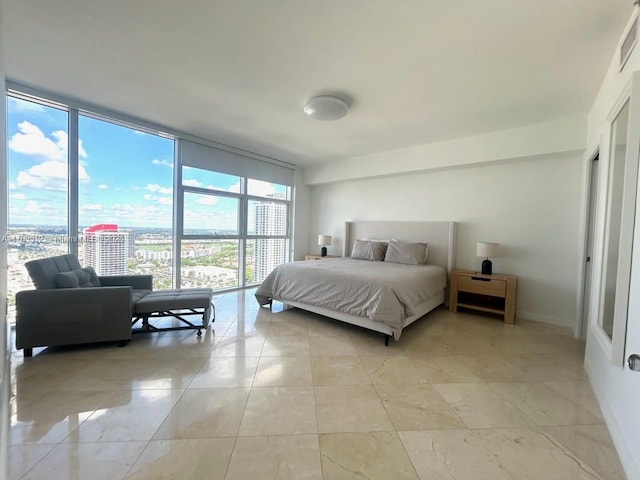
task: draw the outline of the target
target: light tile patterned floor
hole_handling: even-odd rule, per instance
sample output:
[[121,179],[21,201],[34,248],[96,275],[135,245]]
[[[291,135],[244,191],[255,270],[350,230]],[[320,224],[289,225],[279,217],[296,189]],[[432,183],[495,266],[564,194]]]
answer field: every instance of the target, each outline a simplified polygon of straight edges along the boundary
[[584,344],[571,338],[569,330],[521,320],[511,327],[494,318],[438,309],[405,330],[401,340],[384,347],[382,335],[277,304],[272,311],[259,308],[250,291],[215,296],[217,320],[200,339],[191,330],[136,335],[125,349],[112,344],[63,348],[35,349],[33,358],[24,360],[20,351],[13,353],[10,448],[12,479],[162,479],[405,479],[621,479],[625,477],[583,369]]

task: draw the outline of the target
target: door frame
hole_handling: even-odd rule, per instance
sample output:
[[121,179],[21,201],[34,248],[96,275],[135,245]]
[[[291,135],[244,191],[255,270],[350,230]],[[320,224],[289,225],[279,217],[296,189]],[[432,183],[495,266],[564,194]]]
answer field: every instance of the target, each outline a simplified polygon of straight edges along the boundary
[[[584,186],[582,228],[582,237],[579,249],[579,255],[580,261],[576,311],[577,319],[574,337],[586,340],[593,308],[593,293],[595,266],[595,258],[597,230],[598,210],[600,186],[602,182],[602,174],[598,173],[597,183],[594,192],[593,177],[593,162],[598,160],[598,168],[601,169],[602,163],[600,159],[602,140],[584,158]],[[588,248],[590,238],[592,246],[590,263],[585,260],[589,252]],[[592,230],[590,224],[594,225]]]

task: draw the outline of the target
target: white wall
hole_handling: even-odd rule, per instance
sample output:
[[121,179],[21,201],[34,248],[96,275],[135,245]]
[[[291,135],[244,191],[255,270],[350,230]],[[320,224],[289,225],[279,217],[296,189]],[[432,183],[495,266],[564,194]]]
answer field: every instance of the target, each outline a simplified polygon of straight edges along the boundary
[[[3,206],[0,210],[0,260],[0,396],[0,478],[8,478],[8,429],[10,381],[9,373],[10,369],[10,352],[7,346],[7,331],[8,325],[6,319],[7,289],[7,263],[5,238],[7,233],[7,209]],[[0,159],[0,191],[1,205],[7,206],[6,150],[6,119],[5,82],[4,67],[2,61],[2,40],[0,34],[0,90],[2,94],[0,105]],[[0,11],[0,25],[2,19]]]
[[579,258],[577,251],[582,180],[581,175],[582,153],[573,152],[539,156],[474,166],[313,186],[311,196],[312,212],[309,251],[316,252],[315,238],[320,233],[334,235],[334,241],[329,250],[330,254],[342,254],[343,225],[346,220],[451,220],[459,222],[458,234],[457,267],[479,269],[481,260],[475,256],[475,241],[500,242],[502,256],[493,260],[493,272],[519,275],[517,316],[576,328],[576,282]]
[[[640,374],[630,372],[619,365],[612,364],[607,347],[599,341],[597,315],[592,314],[588,331],[585,364],[592,386],[629,479],[640,479],[640,378]],[[640,70],[640,46],[636,47],[621,73],[618,69],[618,50],[612,53],[612,61],[589,115],[587,142],[587,151],[591,152],[603,144],[608,135],[609,124],[607,117],[630,81],[633,73]],[[638,302],[639,292],[633,289],[635,281],[632,277],[630,297],[632,302]],[[629,315],[628,323],[637,331],[640,318]],[[604,150],[601,156],[603,167],[608,164],[608,152]],[[640,260],[640,252],[636,249],[633,254],[634,264]],[[640,226],[636,216],[636,227],[635,236],[638,238]],[[600,225],[604,224],[602,211]],[[599,231],[601,245],[603,232]],[[637,8],[629,23],[637,14]],[[601,271],[594,274],[600,276]],[[640,208],[636,203],[636,209]]]
[[293,197],[294,195],[293,227],[292,231],[296,233],[293,237],[293,250],[294,260],[303,260],[306,252],[309,241],[309,237],[310,221],[309,217],[310,203],[310,188],[304,184],[304,169],[297,167],[295,171]]
[[538,156],[565,152],[580,151],[584,148],[586,120],[584,116],[573,116],[521,127],[403,149],[319,164],[306,168],[305,175],[305,183],[311,185],[418,172],[428,170],[462,166],[468,166],[531,156]]

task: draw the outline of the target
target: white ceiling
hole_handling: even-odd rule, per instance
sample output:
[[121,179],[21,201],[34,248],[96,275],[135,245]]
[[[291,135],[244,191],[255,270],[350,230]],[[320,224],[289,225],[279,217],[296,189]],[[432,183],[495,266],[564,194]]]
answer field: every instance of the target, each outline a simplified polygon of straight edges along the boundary
[[[587,113],[633,7],[631,0],[89,0],[0,0],[5,71],[9,80],[92,103],[182,131],[300,165],[364,155],[532,124],[560,117]],[[349,115],[335,122],[320,122],[305,118],[301,110],[307,98],[320,93],[340,93],[352,103]]]

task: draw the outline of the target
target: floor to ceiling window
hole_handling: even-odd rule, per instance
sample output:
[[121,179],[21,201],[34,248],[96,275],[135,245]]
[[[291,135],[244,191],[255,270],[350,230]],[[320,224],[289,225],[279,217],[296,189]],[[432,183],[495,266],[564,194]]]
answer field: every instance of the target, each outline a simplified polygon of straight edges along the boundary
[[240,227],[240,197],[239,193],[240,177],[185,166],[182,169],[183,219],[180,263],[181,261],[181,286],[186,288],[190,287],[205,286],[217,289],[238,287],[240,285],[238,271],[239,265]]
[[286,261],[289,247],[288,229],[289,207],[291,192],[290,187],[269,182],[247,179],[248,206],[247,215],[247,244],[245,260],[245,280],[247,284],[256,284],[262,282],[267,275],[278,265]]
[[210,286],[215,289],[251,286],[259,283],[278,265],[287,261],[290,256],[290,221],[292,170],[232,154],[199,144],[179,140],[179,162],[182,166],[178,176],[180,184],[179,200],[183,207],[178,209],[182,216],[176,231],[180,248],[180,285],[185,286]]
[[[8,321],[13,322],[15,318],[15,293],[21,290],[33,288],[24,266],[25,261],[66,253],[68,248],[68,112],[64,106],[40,103],[36,101],[8,96],[7,101],[7,160],[9,189],[8,210],[8,235],[7,242],[8,268]],[[86,171],[81,168],[80,175],[83,180],[86,176]]]
[[216,289],[253,285],[260,282],[278,265],[287,261],[290,187],[186,166],[182,170],[183,216],[181,246],[181,287],[196,287],[209,286]]
[[[132,274],[153,274],[155,288],[207,286],[215,290],[246,287],[260,283],[274,267],[290,259],[293,170],[289,167],[182,139],[177,131],[168,135],[149,125],[116,114],[112,117],[85,109],[83,105],[63,99],[53,100],[31,93],[11,89],[7,95],[8,206],[9,322],[15,319],[15,292],[34,287],[23,265],[27,260],[76,252],[82,265],[92,265],[99,275]],[[175,151],[181,152],[174,162]]]
[[103,119],[81,114],[79,118],[79,135],[83,148],[80,154],[80,166],[84,173],[79,179],[79,210],[78,255],[82,264],[93,266],[99,275],[153,274],[154,288],[172,288],[172,197],[174,140],[107,121]]

